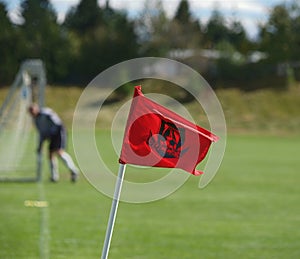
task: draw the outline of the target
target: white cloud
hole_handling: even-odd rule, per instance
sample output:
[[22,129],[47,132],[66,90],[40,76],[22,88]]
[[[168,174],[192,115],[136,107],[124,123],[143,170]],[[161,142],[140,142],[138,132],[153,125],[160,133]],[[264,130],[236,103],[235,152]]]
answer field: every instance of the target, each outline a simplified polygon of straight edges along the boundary
[[245,1],[237,0],[230,0],[226,1],[216,0],[210,0],[202,1],[190,0],[191,9],[196,17],[200,19],[202,23],[206,24],[211,15],[211,11],[215,9],[221,12],[227,20],[231,20],[233,18],[238,19],[242,23],[248,34],[252,38],[256,37],[258,30],[258,23],[266,20],[268,10],[267,6],[260,1],[254,0],[243,0]]
[[[190,7],[193,15],[197,18],[204,24],[209,18],[212,10],[216,8],[226,17],[229,18],[235,17],[240,20],[245,27],[249,34],[253,36],[257,30],[257,23],[266,19],[268,14],[268,7],[269,7],[282,1],[280,0],[207,0],[189,0]],[[143,9],[145,4],[145,0],[109,0],[110,6],[116,9],[122,9],[127,11],[130,16],[138,15]],[[78,4],[81,0],[50,0],[56,11],[60,22],[64,20],[66,13],[70,7]],[[18,23],[22,22],[20,15],[20,10],[18,6],[21,0],[10,1],[6,0],[10,7],[9,14],[12,21]],[[179,4],[180,0],[162,0],[163,7],[169,17],[173,16]],[[98,0],[99,6],[104,6],[107,0]]]
[[[264,20],[267,16],[267,12],[268,10],[265,1],[251,0],[226,0],[228,1],[220,0],[189,0],[190,8],[194,16],[199,19],[205,24],[211,15],[211,11],[217,8],[224,16],[226,18],[232,18],[234,17],[241,21],[241,22],[251,37],[254,37],[257,32],[257,25],[258,21]],[[137,0],[110,0],[110,4],[113,8],[120,9],[126,9],[129,14],[137,14],[143,9],[145,2],[144,0],[139,1]],[[179,4],[180,0],[162,0],[164,9],[169,17],[173,16]],[[106,1],[105,0],[101,0],[100,4]],[[278,0],[272,0],[275,1],[280,1]]]
[[8,16],[13,23],[18,24],[22,24],[24,20],[23,19],[21,15],[21,10],[19,6],[16,7],[8,11]]
[[[266,9],[265,5],[261,1],[253,0],[226,0],[228,1],[220,0],[207,0],[203,1],[197,0],[188,0],[192,11],[199,10],[212,10],[216,7],[221,11],[228,11],[237,10],[245,12],[259,13],[263,14]],[[118,9],[125,9],[130,12],[134,11],[135,12],[142,10],[146,0],[110,0],[109,2],[112,7]],[[170,15],[174,15],[180,1],[181,0],[162,0],[165,11]],[[105,3],[105,0],[99,0],[98,2],[101,4]]]
[[190,0],[190,4],[193,10],[194,9],[199,9],[201,8],[212,9],[216,8],[221,11],[227,11],[236,10],[249,12],[258,13],[263,13],[265,9],[265,6],[260,2],[262,1],[250,0],[251,1],[243,0],[245,1],[239,0],[231,0],[227,1],[215,0],[210,0],[202,1]]

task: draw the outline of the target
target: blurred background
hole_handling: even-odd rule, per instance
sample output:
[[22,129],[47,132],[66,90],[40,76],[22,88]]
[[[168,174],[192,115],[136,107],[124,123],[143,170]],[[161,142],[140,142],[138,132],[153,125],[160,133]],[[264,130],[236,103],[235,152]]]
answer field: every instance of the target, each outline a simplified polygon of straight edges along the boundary
[[217,1],[197,1],[191,0],[115,1],[79,0],[69,1],[31,0],[5,1],[1,0],[0,5],[0,22],[1,26],[0,45],[1,58],[0,71],[0,85],[6,85],[11,83],[19,67],[21,61],[28,58],[40,58],[46,63],[48,83],[64,85],[70,84],[84,86],[103,70],[119,62],[136,57],[153,56],[172,58],[189,65],[202,74],[214,89],[234,87],[244,90],[267,88],[285,89],[294,82],[300,80],[300,4],[297,0],[283,1]]
[[[298,132],[300,126],[299,111],[300,51],[300,2],[295,0],[277,1],[218,1],[170,0],[136,1],[82,0],[78,1],[22,0],[7,1],[1,0],[0,5],[0,54],[1,58],[0,69],[0,90],[11,84],[19,68],[21,62],[27,59],[38,58],[45,63],[48,85],[60,87],[48,89],[47,95],[48,105],[52,105],[52,99],[60,106],[57,101],[59,94],[65,95],[66,86],[72,99],[66,97],[63,103],[69,102],[69,108],[74,108],[78,97],[85,86],[97,75],[111,66],[128,59],[151,56],[171,58],[188,65],[200,73],[217,93],[226,115],[229,129],[234,131],[249,130],[262,130]],[[120,100],[132,93],[132,86],[118,90],[116,100]],[[67,111],[64,103],[63,116],[70,123],[73,110]],[[152,84],[152,90],[161,91],[162,85]],[[191,101],[183,94],[182,100],[178,101]],[[171,96],[179,91],[167,91]],[[52,98],[51,91],[57,91]]]

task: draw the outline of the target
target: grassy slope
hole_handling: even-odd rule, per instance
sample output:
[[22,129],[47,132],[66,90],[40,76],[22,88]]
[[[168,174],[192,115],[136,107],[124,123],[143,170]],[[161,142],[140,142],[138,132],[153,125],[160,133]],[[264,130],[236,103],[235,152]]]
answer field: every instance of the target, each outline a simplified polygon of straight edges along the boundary
[[300,128],[300,118],[299,114],[300,108],[300,88],[289,91],[278,92],[270,90],[262,90],[253,92],[245,93],[233,89],[229,90],[218,91],[217,94],[219,98],[226,117],[226,120],[229,130],[236,131],[253,132],[259,131],[258,132],[264,131],[270,133],[298,133]]
[[[229,132],[237,133],[244,132],[244,133],[263,132],[274,134],[285,133],[290,133],[294,134],[299,132],[300,126],[300,118],[299,114],[300,108],[300,88],[291,91],[279,92],[268,90],[262,90],[253,92],[245,93],[235,89],[219,90],[216,93],[222,106],[225,116],[227,125]],[[62,116],[69,126],[71,125],[73,112],[82,90],[74,87],[67,88],[67,90],[60,88],[49,88],[47,90],[47,106],[55,107]],[[202,125],[207,126],[205,115],[198,115],[201,108],[198,103],[193,102],[184,105],[191,113],[195,119]],[[103,108],[108,118],[113,117],[116,111],[121,104],[115,103]]]
[[[235,89],[218,90],[216,93],[222,106],[225,115],[228,131],[234,133],[263,133],[274,134],[287,133],[298,134],[300,127],[300,118],[299,114],[300,108],[300,87],[298,86],[289,91],[282,91],[262,90],[246,93],[240,91]],[[73,113],[77,102],[83,90],[82,88],[72,87],[47,87],[46,92],[46,105],[52,107],[58,112],[69,127],[71,127]],[[196,121],[202,125],[207,126],[207,122],[204,114],[199,116],[199,112],[201,108],[197,102],[183,104],[191,113]],[[114,116],[117,110],[123,103],[115,103],[104,107],[104,122],[108,128],[110,124],[110,118]],[[0,88],[0,103],[4,99],[8,89]]]

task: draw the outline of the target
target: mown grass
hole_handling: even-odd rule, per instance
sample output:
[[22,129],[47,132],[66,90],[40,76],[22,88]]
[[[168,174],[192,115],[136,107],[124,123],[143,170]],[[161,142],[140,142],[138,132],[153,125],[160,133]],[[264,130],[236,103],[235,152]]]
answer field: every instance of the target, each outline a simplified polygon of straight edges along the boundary
[[[142,204],[120,203],[110,251],[110,258],[266,258],[300,258],[300,213],[298,184],[300,180],[300,161],[298,157],[300,142],[299,131],[300,127],[299,114],[300,96],[299,89],[285,92],[275,92],[268,90],[244,93],[234,89],[216,91],[224,110],[229,134],[225,156],[217,175],[205,189],[198,189],[199,178],[193,176],[178,190],[166,198],[158,201]],[[112,199],[99,192],[87,182],[83,174],[76,185],[70,183],[68,171],[61,166],[61,181],[57,184],[48,183],[48,170],[45,166],[43,184],[31,183],[0,183],[0,258],[100,258]],[[67,127],[71,127],[74,108],[83,89],[75,87],[64,88],[56,87],[48,87],[46,93],[46,103],[58,112],[66,123]],[[110,131],[100,129],[96,134],[96,141],[103,157],[109,168],[117,169],[117,155],[111,146]],[[161,174],[157,171],[149,169],[138,174],[137,169],[127,166],[126,179],[138,182],[148,181],[154,179],[144,174]],[[24,207],[24,200],[44,200],[49,202],[48,208]],[[105,128],[110,126],[109,118],[113,116],[121,103],[114,103],[105,107],[107,122]],[[199,112],[199,104],[190,102],[187,107],[196,117]],[[0,101],[4,98],[6,90],[0,89]],[[70,142],[69,151],[74,155]]]
[[[198,189],[199,178],[192,176],[179,190],[162,200],[143,204],[120,203],[111,246],[109,258],[300,258],[300,212],[298,187],[300,163],[298,157],[300,140],[299,136],[288,137],[264,136],[229,136],[224,160],[216,177],[205,189]],[[48,182],[48,171],[44,171],[44,181],[41,187],[36,183],[17,184],[13,183],[1,183],[0,192],[1,211],[0,216],[1,247],[0,258],[38,258],[44,254],[43,250],[48,249],[47,257],[52,258],[100,258],[111,204],[111,199],[98,192],[82,177],[75,185],[70,183],[68,172],[62,168],[62,180],[56,184]],[[24,207],[24,200],[38,200],[41,196],[41,191],[49,204],[48,208]],[[99,131],[96,136],[101,139],[103,147],[111,145],[108,131]],[[115,153],[105,157],[105,164],[116,164]],[[129,165],[125,174],[129,175],[134,171]],[[148,173],[158,173],[151,170],[147,170]],[[48,243],[41,244],[41,239]]]

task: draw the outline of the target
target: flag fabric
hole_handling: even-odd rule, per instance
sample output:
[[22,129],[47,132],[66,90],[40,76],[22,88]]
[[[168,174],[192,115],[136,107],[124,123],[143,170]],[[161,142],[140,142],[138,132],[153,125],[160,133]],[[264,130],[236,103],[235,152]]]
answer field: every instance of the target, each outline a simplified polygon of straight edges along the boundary
[[216,142],[219,138],[207,130],[189,121],[170,110],[144,96],[141,90],[141,86],[136,85],[125,130],[122,148],[119,161],[122,164],[130,164],[154,167],[175,168],[179,168],[195,175],[203,174],[195,168],[205,157],[212,142]]

